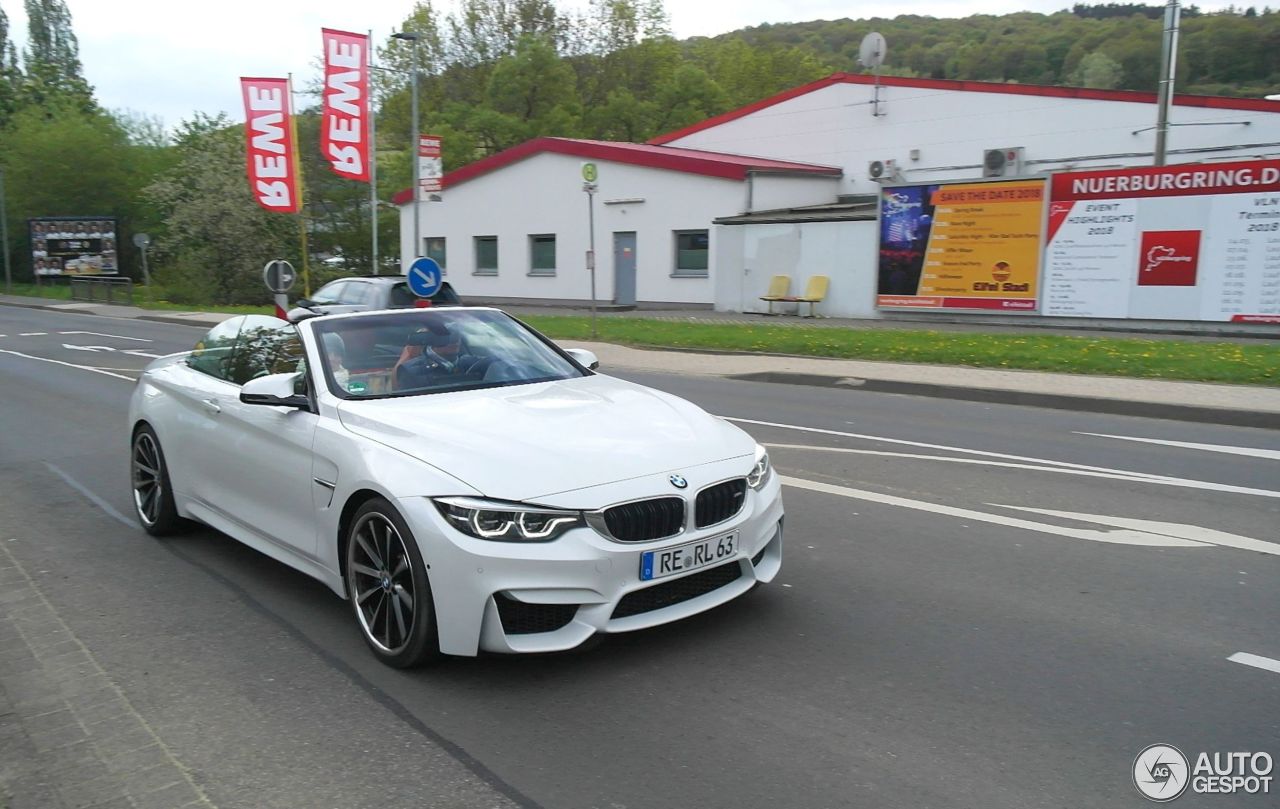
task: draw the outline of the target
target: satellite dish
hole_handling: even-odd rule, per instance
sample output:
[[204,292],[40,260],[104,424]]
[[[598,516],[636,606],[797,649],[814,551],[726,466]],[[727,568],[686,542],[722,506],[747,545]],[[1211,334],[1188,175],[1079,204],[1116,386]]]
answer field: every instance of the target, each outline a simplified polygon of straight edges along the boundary
[[866,35],[861,42],[859,50],[859,62],[866,67],[877,68],[883,64],[885,60],[887,43],[883,35],[877,32],[873,32]]

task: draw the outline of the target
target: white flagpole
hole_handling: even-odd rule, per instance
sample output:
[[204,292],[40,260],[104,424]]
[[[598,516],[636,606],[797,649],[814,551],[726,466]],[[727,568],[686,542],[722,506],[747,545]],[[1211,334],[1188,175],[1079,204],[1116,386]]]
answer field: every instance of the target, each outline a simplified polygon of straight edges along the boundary
[[367,78],[368,96],[369,137],[368,154],[370,179],[371,231],[373,274],[380,275],[380,261],[378,249],[378,222],[377,165],[376,124],[376,105],[374,95],[374,58],[372,30],[368,30],[368,74]]

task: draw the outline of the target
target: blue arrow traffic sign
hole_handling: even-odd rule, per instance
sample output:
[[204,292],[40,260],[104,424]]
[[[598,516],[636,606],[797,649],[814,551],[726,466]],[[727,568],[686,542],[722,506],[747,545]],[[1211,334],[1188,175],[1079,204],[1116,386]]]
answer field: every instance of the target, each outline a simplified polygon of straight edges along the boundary
[[409,269],[407,280],[410,288],[417,296],[425,298],[430,297],[440,290],[442,283],[442,272],[438,263],[430,257],[422,257],[415,260]]

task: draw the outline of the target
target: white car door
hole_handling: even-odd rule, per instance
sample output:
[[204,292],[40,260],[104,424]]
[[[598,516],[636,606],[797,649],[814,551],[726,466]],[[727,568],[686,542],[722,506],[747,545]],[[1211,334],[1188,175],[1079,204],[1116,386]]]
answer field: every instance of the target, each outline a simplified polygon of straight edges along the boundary
[[225,392],[215,397],[217,407],[205,407],[206,417],[217,426],[203,435],[210,440],[201,447],[203,458],[201,477],[209,482],[209,491],[217,497],[214,508],[247,531],[308,558],[314,558],[317,550],[316,507],[313,501],[312,450],[318,416],[306,409],[245,404],[239,400],[240,386],[249,379],[268,374],[298,371],[303,350],[295,326],[267,316],[246,316],[241,324],[232,357],[225,367]]

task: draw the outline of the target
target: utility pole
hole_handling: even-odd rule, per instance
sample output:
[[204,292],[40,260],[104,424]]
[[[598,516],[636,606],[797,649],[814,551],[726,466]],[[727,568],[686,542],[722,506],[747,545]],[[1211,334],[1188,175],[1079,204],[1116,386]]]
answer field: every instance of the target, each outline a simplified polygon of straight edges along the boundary
[[1158,118],[1156,130],[1156,142],[1154,154],[1154,166],[1162,166],[1166,164],[1168,132],[1170,127],[1169,118],[1172,103],[1176,72],[1180,8],[1178,0],[1169,0],[1165,10],[1162,46],[1161,73],[1158,98]]
[[5,176],[4,169],[0,166],[0,247],[3,251],[3,261],[4,265],[6,294],[12,294],[12,283],[7,222],[7,207],[5,187]]
[[420,33],[402,31],[391,36],[411,43],[411,63],[412,67],[411,88],[411,130],[410,153],[413,202],[413,226],[414,242],[411,254],[415,260],[423,253],[420,236],[420,200],[421,192],[419,186],[419,126],[418,81],[419,66],[418,44],[421,37]]

